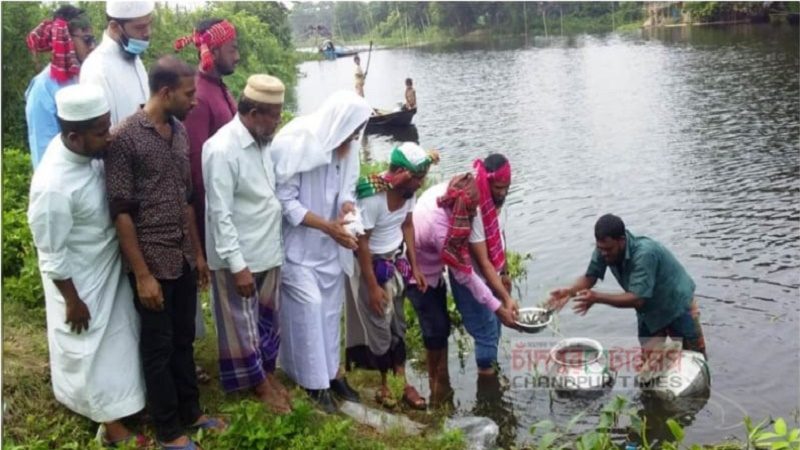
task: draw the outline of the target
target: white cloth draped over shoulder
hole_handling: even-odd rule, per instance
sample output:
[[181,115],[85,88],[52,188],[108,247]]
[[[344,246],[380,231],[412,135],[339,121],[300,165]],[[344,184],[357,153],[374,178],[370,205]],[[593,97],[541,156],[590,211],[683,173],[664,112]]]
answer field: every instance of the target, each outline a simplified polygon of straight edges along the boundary
[[[330,96],[317,111],[309,115],[296,118],[280,130],[273,140],[271,147],[271,154],[275,172],[279,198],[282,204],[285,222],[284,231],[284,244],[288,261],[304,265],[314,265],[304,257],[302,248],[320,237],[321,232],[302,226],[301,222],[309,210],[328,220],[333,219],[331,211],[338,212],[345,202],[355,202],[355,186],[359,176],[360,160],[357,148],[351,148],[344,160],[334,163],[334,151],[367,121],[371,113],[371,108],[364,99],[349,91],[339,91]],[[339,261],[345,273],[352,274],[353,252],[339,246]],[[332,186],[336,175],[322,169],[335,163],[338,174],[338,186]],[[328,200],[320,188],[325,189],[335,201],[336,205],[328,205]]]
[[[72,152],[63,145],[60,133],[53,140],[32,179],[28,217],[37,251],[45,294],[51,377],[56,399],[72,410],[97,422],[107,422],[131,415],[143,409],[145,404],[145,390],[138,347],[140,331],[139,317],[134,307],[132,289],[123,271],[118,239],[108,211],[102,162]],[[86,304],[91,317],[87,329],[80,334],[72,332],[66,322],[66,307],[64,298],[52,280],[71,279],[81,300]]]
[[363,99],[350,92],[339,92],[334,94],[313,114],[293,120],[277,134],[272,143],[272,158],[276,172],[277,194],[282,206],[284,219],[283,233],[286,258],[282,269],[278,311],[281,329],[280,361],[282,367],[293,380],[307,389],[326,389],[338,370],[340,341],[339,332],[344,296],[345,273],[353,274],[353,252],[338,245],[332,238],[318,230],[301,225],[305,215],[310,211],[326,220],[335,219],[344,203],[348,201],[355,203],[355,186],[359,172],[359,151],[353,144],[344,160],[339,160],[334,154],[335,149],[345,142],[368,120],[371,109]]

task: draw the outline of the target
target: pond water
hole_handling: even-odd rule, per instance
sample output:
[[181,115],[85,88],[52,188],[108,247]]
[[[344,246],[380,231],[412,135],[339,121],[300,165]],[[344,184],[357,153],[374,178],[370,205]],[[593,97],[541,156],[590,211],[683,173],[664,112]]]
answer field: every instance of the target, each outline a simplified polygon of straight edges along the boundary
[[[462,363],[451,345],[451,377],[456,389],[456,415],[477,414],[493,417],[502,427],[501,444],[526,441],[530,424],[547,418],[563,425],[580,411],[589,411],[577,428],[594,427],[599,409],[617,394],[626,395],[654,424],[671,415],[686,425],[689,441],[712,442],[743,433],[742,417],[784,416],[794,423],[800,402],[800,339],[798,291],[800,284],[800,94],[797,26],[749,26],[674,28],[654,32],[538,38],[528,42],[495,42],[448,47],[372,50],[365,96],[374,107],[391,108],[403,99],[405,77],[413,77],[419,105],[413,127],[382,135],[370,135],[362,144],[365,158],[385,159],[397,140],[418,140],[424,147],[441,149],[442,162],[433,175],[443,179],[469,169],[473,160],[490,152],[503,152],[513,164],[513,182],[504,215],[509,249],[533,255],[519,298],[523,306],[533,306],[546,299],[548,290],[571,283],[586,268],[593,248],[593,223],[601,215],[610,211],[622,217],[632,232],[654,238],[670,248],[695,280],[712,376],[711,396],[677,407],[655,402],[635,389],[618,385],[597,399],[554,398],[549,392],[513,388],[511,354],[514,343],[528,336],[504,329],[500,364],[506,378],[500,387],[477,382],[474,358],[468,354]],[[635,313],[599,305],[582,318],[566,307],[557,317],[557,325],[538,334],[535,338],[589,337],[605,344],[616,338],[636,336]],[[302,64],[297,96],[298,113],[311,112],[332,90],[353,88],[353,62],[347,59]],[[620,290],[610,274],[598,289]],[[411,380],[427,393],[426,377],[417,374]],[[655,437],[666,431],[657,425],[652,432]]]

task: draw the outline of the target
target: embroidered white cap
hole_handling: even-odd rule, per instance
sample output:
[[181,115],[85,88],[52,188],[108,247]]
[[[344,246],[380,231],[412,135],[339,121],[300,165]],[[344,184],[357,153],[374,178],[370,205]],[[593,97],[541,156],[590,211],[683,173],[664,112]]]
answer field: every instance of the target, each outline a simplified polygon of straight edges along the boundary
[[65,87],[59,90],[55,96],[58,117],[64,120],[74,122],[80,122],[85,121],[99,117],[109,112],[110,108],[104,92],[102,88],[94,84],[88,84],[76,84]]
[[109,0],[106,4],[106,12],[109,17],[117,19],[133,19],[145,16],[152,13],[155,5],[153,1],[123,1]]

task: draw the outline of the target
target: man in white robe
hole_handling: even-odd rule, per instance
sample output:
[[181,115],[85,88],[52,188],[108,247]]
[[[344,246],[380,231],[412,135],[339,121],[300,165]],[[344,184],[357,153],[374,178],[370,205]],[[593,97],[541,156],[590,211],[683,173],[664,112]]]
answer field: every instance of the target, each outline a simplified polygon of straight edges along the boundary
[[104,425],[102,437],[107,445],[136,440],[138,445],[144,438],[131,433],[119,420],[143,409],[145,405],[144,383],[138,349],[139,319],[133,304],[133,292],[124,275],[116,232],[109,215],[101,157],[109,141],[109,107],[101,88],[94,86],[72,85],[56,93],[57,114],[61,131],[52,141],[32,180],[28,218],[37,250],[45,293],[51,376],[56,399],[70,409]]
[[106,13],[109,19],[102,41],[82,64],[79,83],[93,83],[103,88],[110,108],[112,126],[116,125],[139,109],[148,100],[150,91],[147,72],[139,56],[149,47],[154,1],[108,1],[106,5]]
[[357,247],[357,239],[345,229],[344,214],[354,211],[355,187],[359,171],[359,151],[352,145],[369,117],[371,109],[362,98],[351,92],[334,93],[314,114],[295,119],[284,127],[273,140],[272,153],[276,173],[277,193],[283,209],[283,233],[286,256],[282,270],[279,309],[281,335],[280,364],[292,379],[308,391],[313,400],[326,412],[335,412],[335,407],[330,390],[349,400],[358,400],[357,394],[344,380],[335,378],[339,369],[340,327],[346,277],[353,274],[353,252]]

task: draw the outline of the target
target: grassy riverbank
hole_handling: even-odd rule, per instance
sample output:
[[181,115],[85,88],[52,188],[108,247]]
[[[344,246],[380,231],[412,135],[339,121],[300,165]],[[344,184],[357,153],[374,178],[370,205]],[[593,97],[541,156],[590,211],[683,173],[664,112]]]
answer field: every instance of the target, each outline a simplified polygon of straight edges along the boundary
[[[97,425],[62,406],[54,399],[51,386],[42,292],[35,256],[25,218],[30,172],[30,158],[20,150],[6,149],[3,153],[3,391],[3,450],[99,449],[94,439]],[[279,372],[285,383],[292,388],[295,410],[289,415],[276,417],[246,394],[225,395],[221,390],[217,375],[217,344],[207,298],[203,303],[208,334],[197,343],[196,351],[197,361],[212,374],[212,383],[201,386],[201,403],[208,412],[227,414],[232,428],[220,435],[198,435],[197,439],[208,449],[260,450],[265,449],[387,449],[452,450],[465,448],[467,443],[458,432],[441,433],[441,424],[450,411],[440,410],[421,412],[401,408],[395,411],[427,426],[422,436],[408,436],[399,430],[381,433],[339,415],[326,416],[313,410],[306,400],[305,393]],[[595,429],[579,434],[547,422],[536,423],[520,449],[582,448],[597,450],[618,449],[610,437],[611,430],[622,420],[638,436],[646,434],[647,424],[637,420],[625,399],[617,398],[600,413]],[[721,450],[752,448],[751,442],[776,443],[772,448],[798,448],[800,429],[792,429],[780,418],[773,424],[743,425],[741,435],[748,436],[738,442],[691,448],[710,448]],[[347,376],[368,406],[377,407],[373,399],[374,390],[379,384],[379,374],[355,370]],[[407,308],[409,357],[419,360],[423,354],[418,324],[411,308]],[[676,423],[669,423],[675,441],[659,443],[666,449],[689,448],[683,441],[683,429]],[[525,256],[515,255],[509,258],[512,275],[524,278]],[[449,305],[457,329],[453,331],[459,343],[466,339],[456,311]],[[134,419],[130,421],[131,426],[152,436],[149,426]],[[365,170],[379,169],[381,164],[374,164]]]

